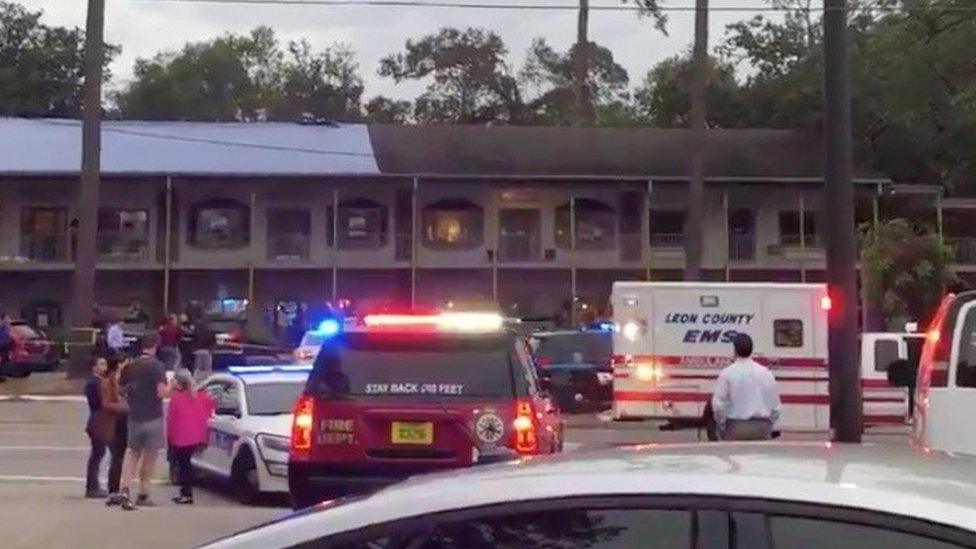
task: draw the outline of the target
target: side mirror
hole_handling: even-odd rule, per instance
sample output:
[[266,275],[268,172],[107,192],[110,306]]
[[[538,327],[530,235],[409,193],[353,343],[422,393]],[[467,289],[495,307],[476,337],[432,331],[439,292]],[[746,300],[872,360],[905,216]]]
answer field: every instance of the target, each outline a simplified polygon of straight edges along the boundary
[[893,386],[898,387],[913,387],[915,383],[915,372],[910,363],[904,359],[898,359],[889,364],[887,371],[888,382]]

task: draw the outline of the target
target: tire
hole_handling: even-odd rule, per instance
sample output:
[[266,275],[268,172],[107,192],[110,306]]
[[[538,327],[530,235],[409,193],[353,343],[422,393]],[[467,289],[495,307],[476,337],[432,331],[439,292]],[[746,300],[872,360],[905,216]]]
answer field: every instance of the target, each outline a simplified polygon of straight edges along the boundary
[[236,499],[241,503],[247,505],[253,505],[259,500],[261,493],[257,473],[256,463],[250,450],[245,448],[241,450],[234,462],[232,469],[232,486]]

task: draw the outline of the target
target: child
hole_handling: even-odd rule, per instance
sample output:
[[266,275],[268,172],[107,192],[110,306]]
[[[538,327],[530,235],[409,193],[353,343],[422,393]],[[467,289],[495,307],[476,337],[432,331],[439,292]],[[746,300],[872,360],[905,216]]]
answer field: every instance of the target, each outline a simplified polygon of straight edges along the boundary
[[168,441],[178,468],[180,491],[172,500],[177,504],[193,504],[193,472],[191,464],[191,457],[208,439],[208,420],[214,411],[214,403],[207,393],[198,392],[194,387],[192,375],[187,369],[177,369],[173,382],[173,391],[170,397],[167,418]]

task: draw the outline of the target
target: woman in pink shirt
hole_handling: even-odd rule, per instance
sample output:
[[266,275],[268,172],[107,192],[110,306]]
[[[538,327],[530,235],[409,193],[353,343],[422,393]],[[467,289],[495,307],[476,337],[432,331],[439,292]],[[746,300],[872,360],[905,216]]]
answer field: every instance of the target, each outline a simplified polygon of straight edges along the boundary
[[196,391],[193,385],[192,373],[185,369],[178,369],[174,377],[174,390],[171,394],[167,416],[167,425],[168,441],[178,468],[180,491],[173,501],[178,504],[193,504],[193,472],[191,464],[191,456],[208,442],[208,421],[214,410],[214,401],[205,393]]

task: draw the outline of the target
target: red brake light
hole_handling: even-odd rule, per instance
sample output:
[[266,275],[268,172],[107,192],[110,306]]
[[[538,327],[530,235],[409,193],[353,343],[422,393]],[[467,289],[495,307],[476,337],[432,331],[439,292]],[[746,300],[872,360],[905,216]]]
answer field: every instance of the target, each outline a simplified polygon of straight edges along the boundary
[[513,423],[516,439],[516,451],[520,453],[527,454],[535,453],[538,448],[538,439],[536,429],[535,412],[530,401],[519,400],[516,405],[516,417]]
[[830,296],[825,295],[821,299],[821,309],[825,311],[830,311],[832,307],[832,300]]
[[314,420],[313,416],[314,408],[314,400],[311,396],[305,395],[300,398],[297,402],[294,409],[293,423],[291,441],[291,446],[293,451],[308,451],[311,447],[312,433]]
[[536,365],[539,367],[546,367],[552,364],[552,359],[547,356],[539,356],[536,360]]

